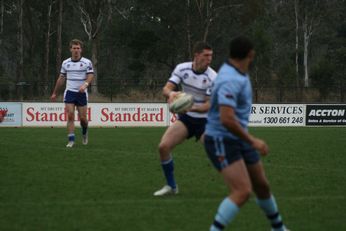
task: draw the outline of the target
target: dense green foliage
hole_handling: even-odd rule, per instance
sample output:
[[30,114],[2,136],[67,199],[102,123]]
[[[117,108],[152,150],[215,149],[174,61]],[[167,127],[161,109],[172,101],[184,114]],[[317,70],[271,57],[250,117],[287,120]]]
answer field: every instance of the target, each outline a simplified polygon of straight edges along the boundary
[[[174,153],[176,168],[176,178],[181,192],[176,196],[161,198],[153,198],[152,193],[164,184],[156,146],[165,128],[120,128],[110,129],[94,128],[90,129],[90,138],[88,146],[82,146],[78,139],[75,148],[69,149],[65,148],[66,130],[62,128],[1,128],[0,150],[0,230],[12,231],[61,230],[123,230],[130,231],[165,230],[176,231],[207,230],[212,220],[218,204],[226,196],[227,190],[220,176],[211,165],[200,143],[196,143],[192,140],[178,146]],[[286,223],[291,230],[309,231],[346,230],[346,212],[345,203],[346,179],[345,132],[344,128],[251,128],[252,133],[267,140],[271,151],[269,156],[263,159],[267,174]],[[227,230],[250,231],[248,230],[266,231],[270,229],[268,223],[252,197]]]

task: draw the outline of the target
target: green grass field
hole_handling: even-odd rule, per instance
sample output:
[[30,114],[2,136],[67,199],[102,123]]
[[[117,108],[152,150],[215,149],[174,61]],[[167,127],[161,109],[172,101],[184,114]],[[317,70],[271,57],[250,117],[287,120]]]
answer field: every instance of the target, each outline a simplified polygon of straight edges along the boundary
[[[67,231],[104,230],[193,231],[208,230],[220,201],[226,196],[227,190],[221,178],[209,162],[203,149],[202,145],[191,140],[177,147],[174,153],[176,179],[181,192],[176,196],[155,199],[151,194],[164,183],[156,147],[165,128],[91,128],[89,146],[83,146],[80,141],[80,133],[78,129],[77,136],[78,142],[73,149],[66,149],[66,130],[61,128],[0,128],[0,231],[23,230],[60,230]],[[293,231],[346,231],[346,128],[252,128],[251,132],[267,140],[271,151],[270,155],[263,160],[274,193],[287,226]],[[268,223],[252,198],[244,207],[227,230],[248,231],[270,231]]]

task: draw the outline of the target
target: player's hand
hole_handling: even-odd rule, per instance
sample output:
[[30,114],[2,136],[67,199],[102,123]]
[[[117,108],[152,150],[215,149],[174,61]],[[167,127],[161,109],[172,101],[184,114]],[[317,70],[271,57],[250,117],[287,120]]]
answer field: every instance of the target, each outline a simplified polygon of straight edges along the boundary
[[79,88],[79,92],[83,93],[83,91],[84,93],[87,88],[87,86],[88,85],[84,84]]
[[254,137],[252,137],[252,147],[256,149],[258,151],[259,151],[262,156],[264,156],[268,155],[269,150],[268,146],[265,142],[265,141],[262,140]]
[[179,91],[171,91],[169,94],[169,96],[167,100],[168,104],[169,103],[173,102],[176,97],[179,97],[177,96],[183,92]]
[[196,106],[195,104],[188,110],[186,110],[182,113],[193,112],[199,112],[199,106]]
[[185,114],[191,110],[185,110],[180,112],[178,113],[180,114]]
[[56,101],[57,95],[54,93],[53,93],[50,98],[52,102],[53,100],[53,102]]

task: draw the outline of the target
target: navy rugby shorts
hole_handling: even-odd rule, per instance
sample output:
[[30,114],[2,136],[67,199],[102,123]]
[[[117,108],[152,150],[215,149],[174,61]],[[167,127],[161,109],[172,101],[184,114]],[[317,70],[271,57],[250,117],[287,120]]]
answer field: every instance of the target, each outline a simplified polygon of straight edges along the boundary
[[213,164],[215,168],[220,171],[224,168],[236,161],[242,158],[246,164],[249,165],[257,163],[260,159],[259,153],[246,142],[242,140],[236,140],[228,138],[222,137],[214,137],[205,135],[204,139],[204,143],[205,149],[209,158]]
[[67,90],[64,95],[64,103],[73,104],[77,106],[86,106],[87,104],[87,96],[86,92],[75,92]]
[[204,132],[207,119],[205,118],[195,118],[190,116],[186,114],[179,114],[178,116],[178,120],[182,122],[186,127],[188,131],[188,139],[194,136],[196,137],[196,141],[198,141]]

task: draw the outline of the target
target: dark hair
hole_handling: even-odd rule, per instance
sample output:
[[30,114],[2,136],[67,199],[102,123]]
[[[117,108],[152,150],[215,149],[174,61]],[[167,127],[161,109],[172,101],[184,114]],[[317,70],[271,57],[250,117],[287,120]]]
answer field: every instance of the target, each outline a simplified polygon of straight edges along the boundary
[[229,47],[229,54],[230,58],[241,59],[242,59],[246,58],[250,51],[254,49],[254,45],[253,44],[248,38],[243,36],[239,36],[231,40]]
[[80,45],[81,48],[83,48],[83,42],[81,40],[77,39],[72,39],[69,44],[69,45],[71,49],[72,45]]
[[199,41],[195,43],[193,49],[193,54],[197,53],[201,53],[204,52],[202,51],[206,49],[208,50],[212,50],[212,47],[207,43],[203,41]]

